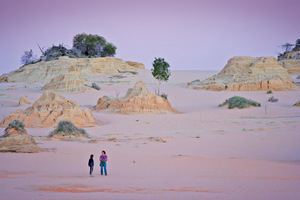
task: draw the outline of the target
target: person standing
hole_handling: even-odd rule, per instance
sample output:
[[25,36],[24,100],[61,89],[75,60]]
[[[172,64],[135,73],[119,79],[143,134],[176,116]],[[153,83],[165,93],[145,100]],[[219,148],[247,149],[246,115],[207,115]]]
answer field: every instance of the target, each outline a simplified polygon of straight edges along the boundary
[[94,156],[92,153],[90,156],[89,162],[88,160],[88,165],[90,168],[90,176],[92,176],[94,165],[93,155]]
[[107,177],[107,174],[106,163],[108,159],[105,151],[103,149],[102,154],[99,159],[100,163],[101,171],[101,175],[103,175],[103,170],[104,168],[104,172]]

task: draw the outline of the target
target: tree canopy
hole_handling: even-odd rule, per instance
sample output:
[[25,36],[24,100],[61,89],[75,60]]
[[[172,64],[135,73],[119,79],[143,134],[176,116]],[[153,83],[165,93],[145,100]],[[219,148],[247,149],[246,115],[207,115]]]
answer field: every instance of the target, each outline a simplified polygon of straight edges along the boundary
[[83,34],[77,34],[73,39],[73,48],[80,50],[81,54],[85,56],[92,57],[108,57],[106,56],[113,57],[116,53],[116,49],[118,48],[111,43],[108,43],[104,37],[97,35],[82,33]]
[[171,74],[170,70],[169,69],[170,65],[163,59],[165,58],[155,58],[155,59],[152,64],[153,65],[153,69],[151,69],[153,77],[159,81],[159,83],[158,96],[160,93],[160,85],[162,81],[168,81],[169,77]]
[[115,57],[117,47],[111,43],[107,42],[105,38],[101,36],[83,33],[82,34],[78,34],[74,36],[73,41],[73,48],[67,48],[64,44],[60,44],[57,46],[53,45],[45,50],[44,51],[45,47],[41,48],[38,44],[38,46],[42,54],[38,60],[35,55],[34,57],[32,50],[23,52],[25,53],[21,58],[22,64],[26,65],[38,62],[45,61],[55,60],[59,59],[59,57],[63,56],[67,56],[71,58],[81,58],[104,57]]

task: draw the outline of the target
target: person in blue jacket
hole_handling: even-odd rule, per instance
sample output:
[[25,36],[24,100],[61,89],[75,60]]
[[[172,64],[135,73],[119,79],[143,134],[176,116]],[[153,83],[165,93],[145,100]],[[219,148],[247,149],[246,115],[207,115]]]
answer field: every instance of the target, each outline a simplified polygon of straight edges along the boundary
[[94,156],[92,153],[90,156],[89,162],[88,160],[88,165],[90,168],[90,175],[92,176],[94,165],[93,155]]

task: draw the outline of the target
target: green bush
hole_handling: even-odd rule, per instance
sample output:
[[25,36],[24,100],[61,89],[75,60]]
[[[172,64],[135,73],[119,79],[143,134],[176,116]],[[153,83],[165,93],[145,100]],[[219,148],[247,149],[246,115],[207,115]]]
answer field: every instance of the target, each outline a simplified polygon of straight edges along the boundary
[[56,129],[49,134],[49,137],[51,137],[55,135],[68,136],[84,136],[88,137],[88,136],[87,132],[83,129],[78,128],[70,121],[60,121],[57,126]]
[[273,93],[272,90],[268,90],[266,93],[268,94],[272,94]]
[[236,96],[230,98],[226,100],[224,100],[226,101],[218,106],[221,107],[228,104],[228,108],[231,109],[235,108],[236,107],[240,109],[249,107],[251,106],[260,107],[261,105],[260,103],[253,101],[249,99],[246,99],[242,97]]
[[73,48],[76,49],[80,50],[81,54],[90,58],[91,57],[108,57],[106,56],[113,57],[116,53],[116,49],[118,48],[111,43],[108,43],[104,37],[98,35],[94,35],[90,34],[88,36],[85,32],[81,34],[77,34],[73,39]]
[[77,34],[73,39],[73,48],[71,49],[66,48],[62,43],[57,46],[53,45],[49,48],[44,51],[45,47],[41,48],[38,44],[38,46],[42,54],[39,59],[33,54],[32,50],[23,52],[25,53],[21,58],[21,62],[25,65],[32,64],[43,61],[48,61],[60,59],[58,58],[62,56],[67,56],[70,58],[84,58],[107,57],[115,57],[117,47],[111,43],[107,42],[105,38],[101,36],[83,33],[81,34]]
[[116,49],[118,48],[111,43],[107,43],[103,49],[102,54],[101,56],[103,57],[107,57],[107,56],[111,57],[115,57],[114,56],[116,53]]
[[3,136],[7,136],[7,135],[9,131],[9,130],[14,129],[18,131],[19,133],[23,134],[25,129],[25,126],[23,122],[18,120],[13,120],[8,126],[5,130],[4,133],[5,131],[5,135]]

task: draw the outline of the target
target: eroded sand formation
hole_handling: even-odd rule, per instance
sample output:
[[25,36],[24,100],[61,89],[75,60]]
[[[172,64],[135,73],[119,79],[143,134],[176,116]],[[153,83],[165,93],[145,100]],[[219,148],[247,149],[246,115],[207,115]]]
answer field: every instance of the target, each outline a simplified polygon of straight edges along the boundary
[[48,83],[43,86],[42,89],[43,90],[54,90],[55,92],[68,93],[80,92],[84,92],[89,89],[85,84],[89,81],[83,78],[82,79],[82,75],[80,71],[77,67],[70,67],[68,73],[64,74],[61,74],[54,78]]
[[129,89],[124,97],[116,99],[113,99],[106,96],[98,99],[97,105],[93,108],[96,110],[108,110],[106,111],[122,114],[139,114],[162,113],[170,113],[168,112],[176,113],[180,113],[172,108],[168,100],[159,96],[149,92],[145,86],[143,82],[140,81],[135,84],[134,88]]
[[257,58],[249,57],[234,57],[229,60],[227,64],[220,73],[201,82],[192,83],[188,83],[188,86],[194,89],[202,89],[218,91],[224,90],[233,91],[264,91],[271,90],[278,91],[295,90],[297,86],[293,82],[288,70],[283,67],[277,62],[275,58],[271,57],[261,57]]
[[27,99],[27,96],[22,96],[19,100],[19,106],[23,106],[24,105],[30,104]]
[[26,65],[10,73],[0,76],[0,82],[29,82],[27,83],[38,82],[49,83],[53,79],[60,75],[68,73],[70,67],[76,67],[82,75],[82,79],[83,78],[93,77],[99,75],[103,75],[115,73],[118,73],[118,71],[137,71],[140,69],[144,69],[144,65],[142,63],[130,62],[126,62],[121,59],[117,58],[106,57],[92,58],[70,58],[66,56],[62,56],[57,60],[53,60],[45,62],[39,62],[34,64]]
[[25,130],[24,125],[21,121],[13,120],[15,121],[11,122],[5,130],[5,134],[1,137],[0,138],[0,152],[6,152],[27,153],[36,153],[42,150],[37,146],[37,145],[33,137],[27,133],[26,128]]
[[1,126],[4,127],[14,120],[18,120],[24,122],[25,126],[30,128],[37,127],[42,127],[40,128],[48,127],[52,127],[57,125],[59,121],[64,120],[68,120],[72,122],[79,127],[88,127],[96,125],[96,123],[90,110],[86,108],[81,108],[76,102],[69,100],[65,99],[62,95],[58,94],[51,90],[47,90],[31,107],[29,107],[25,110],[18,110],[5,117],[1,122]]

